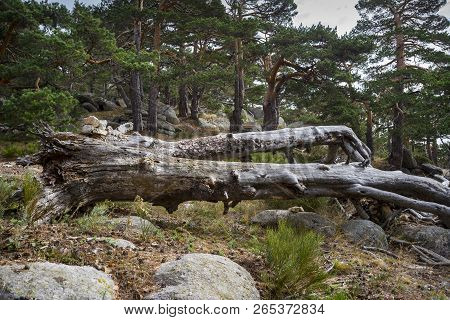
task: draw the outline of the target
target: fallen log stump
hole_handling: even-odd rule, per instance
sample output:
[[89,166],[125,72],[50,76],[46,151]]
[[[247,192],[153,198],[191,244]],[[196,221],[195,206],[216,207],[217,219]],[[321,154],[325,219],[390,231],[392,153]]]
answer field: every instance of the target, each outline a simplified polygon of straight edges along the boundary
[[[131,201],[138,195],[148,202],[165,207],[169,213],[175,211],[180,203],[191,200],[222,202],[227,206],[234,205],[240,201],[272,198],[287,199],[302,197],[371,198],[403,207],[436,214],[446,226],[450,227],[450,189],[434,180],[405,174],[399,171],[387,172],[370,167],[370,151],[349,128],[343,126],[327,127],[310,127],[263,132],[227,134],[174,142],[168,142],[136,134],[128,135],[87,136],[64,132],[54,132],[45,125],[38,133],[42,143],[42,150],[25,162],[43,165],[44,190],[34,209],[34,220],[46,221],[95,202],[107,199],[115,201]],[[327,165],[317,163],[305,164],[274,164],[215,161],[216,159],[243,158],[253,152],[263,152],[306,147],[313,145],[340,146],[354,163]]]

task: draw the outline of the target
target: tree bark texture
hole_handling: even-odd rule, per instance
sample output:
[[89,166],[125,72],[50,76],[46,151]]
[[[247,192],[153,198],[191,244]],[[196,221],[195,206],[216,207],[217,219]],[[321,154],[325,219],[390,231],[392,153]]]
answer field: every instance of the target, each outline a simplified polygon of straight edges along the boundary
[[178,106],[179,116],[183,118],[184,118],[188,117],[188,113],[187,94],[186,86],[185,84],[181,84],[178,89]]
[[[370,159],[370,152],[348,127],[337,126],[333,127],[309,127],[262,132],[227,134],[173,142],[167,142],[137,134],[129,135],[109,135],[105,137],[92,137],[69,133],[56,133],[47,128],[39,133],[42,141],[42,150],[32,158],[31,162],[44,165],[42,178],[45,187],[41,197],[36,203],[33,219],[47,221],[84,206],[107,199],[118,201],[131,201],[138,195],[145,200],[164,207],[170,212],[175,211],[180,203],[191,200],[198,200],[215,202],[222,201],[226,205],[244,200],[269,199],[290,199],[302,197],[372,198],[404,207],[434,213],[448,226],[450,222],[450,189],[434,180],[404,174],[400,171],[386,172],[366,166]],[[239,158],[251,152],[264,152],[304,147],[312,145],[338,145],[355,160],[366,162],[359,163],[327,165],[321,164],[269,164],[213,161],[225,158]]]
[[242,39],[235,39],[235,73],[234,96],[234,107],[230,123],[230,132],[241,132],[243,123],[242,122],[242,112],[244,104],[244,73],[242,64],[243,60]]
[[[156,69],[156,74],[151,77],[152,78],[149,89],[148,115],[147,124],[147,132],[152,136],[156,135],[157,131],[157,110],[159,94],[159,86],[156,80],[160,72],[160,66],[157,62]],[[162,23],[161,19],[157,19],[154,23],[153,46],[153,50],[159,54],[161,47],[161,33]],[[164,2],[163,0],[160,5],[160,9]]]
[[[142,109],[141,84],[140,73],[136,70],[131,71],[131,83],[130,88],[131,92],[130,96],[131,96],[132,115],[133,121],[133,130],[139,132],[143,130],[142,123]],[[134,30],[133,35],[136,54],[139,55],[141,48],[142,25],[140,17],[134,19]],[[137,0],[137,6],[139,11],[143,11],[143,0]]]
[[[404,116],[404,103],[401,98],[393,105],[393,128],[391,136],[391,153],[389,159],[390,164],[398,169],[402,168],[403,158],[403,138]],[[405,52],[405,40],[402,31],[402,23],[400,15],[397,11],[394,15],[396,47],[396,67],[397,71],[401,71],[406,67]],[[396,90],[398,95],[402,97],[404,89],[402,75],[396,85]]]

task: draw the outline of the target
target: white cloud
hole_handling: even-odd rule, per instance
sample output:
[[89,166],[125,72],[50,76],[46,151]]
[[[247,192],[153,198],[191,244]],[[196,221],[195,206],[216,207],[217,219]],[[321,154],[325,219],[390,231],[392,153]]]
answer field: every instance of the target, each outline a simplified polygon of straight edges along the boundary
[[[337,27],[338,33],[343,34],[350,31],[355,26],[358,19],[358,14],[355,7],[357,0],[295,0],[298,7],[299,14],[294,19],[294,23],[297,25],[301,24],[309,26],[320,23],[333,27]],[[73,7],[74,0],[50,0],[50,2],[58,2],[64,4],[69,8]],[[450,17],[450,2],[439,12],[448,18]],[[82,0],[80,1],[86,4],[96,4],[100,3],[100,0]]]
[[[324,25],[328,25],[332,27],[336,27],[339,34],[343,34],[350,31],[355,26],[359,16],[355,7],[355,6],[359,0],[295,0],[297,5],[299,14],[294,19],[294,23],[297,25],[303,24],[309,26],[316,24],[320,22]],[[448,18],[450,17],[450,2],[441,9],[440,13]]]

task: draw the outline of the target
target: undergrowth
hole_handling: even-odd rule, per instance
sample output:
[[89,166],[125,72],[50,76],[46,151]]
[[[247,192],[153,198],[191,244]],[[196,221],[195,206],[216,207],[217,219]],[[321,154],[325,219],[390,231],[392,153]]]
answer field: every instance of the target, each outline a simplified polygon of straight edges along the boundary
[[323,242],[323,238],[317,233],[310,231],[300,231],[293,228],[283,221],[279,225],[277,230],[268,230],[266,240],[266,257],[270,270],[265,277],[265,281],[268,285],[271,299],[297,299],[303,297],[312,289],[323,283],[327,275],[321,268],[320,260],[322,255],[321,246]]
[[85,233],[97,233],[103,228],[108,225],[107,222],[108,218],[107,214],[113,205],[113,203],[109,201],[105,201],[96,204],[92,209],[89,214],[84,215],[76,220],[76,223],[80,232]]
[[39,148],[39,144],[38,143],[33,141],[34,142],[5,142],[3,146],[1,147],[0,148],[0,152],[3,157],[8,158],[14,158],[24,156],[29,154],[33,154],[37,152]]

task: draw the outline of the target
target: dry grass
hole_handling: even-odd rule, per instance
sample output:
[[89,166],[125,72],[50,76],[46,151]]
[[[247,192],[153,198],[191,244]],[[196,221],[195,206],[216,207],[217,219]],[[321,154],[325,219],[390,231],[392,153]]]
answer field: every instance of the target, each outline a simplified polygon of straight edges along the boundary
[[[271,286],[263,276],[272,270],[266,260],[265,245],[267,237],[265,230],[249,224],[249,219],[257,212],[268,207],[264,201],[242,202],[226,216],[222,215],[223,205],[203,202],[190,202],[181,206],[175,214],[169,215],[162,208],[149,206],[145,210],[145,217],[161,226],[160,232],[143,237],[139,234],[124,233],[112,228],[92,228],[87,232],[82,232],[79,228],[79,220],[71,220],[57,224],[29,227],[25,230],[7,220],[0,220],[0,264],[16,261],[20,262],[45,260],[78,265],[89,265],[111,274],[119,287],[118,297],[122,299],[140,299],[158,289],[153,279],[153,274],[161,263],[175,259],[180,255],[192,252],[212,253],[226,256],[246,268],[254,277],[263,298],[268,299],[272,297]],[[393,248],[402,259],[396,260],[381,253],[366,253],[351,245],[341,235],[331,239],[326,239],[322,249],[324,253],[321,268],[326,269],[333,265],[333,270],[323,286],[311,290],[305,298],[330,299],[439,299],[448,297],[445,285],[448,275],[445,269],[427,267],[418,265],[415,256],[408,252]],[[115,203],[104,213],[101,204],[94,211],[102,209],[102,216],[137,215],[136,203]],[[114,248],[106,242],[92,240],[92,236],[123,238],[136,244],[138,249],[134,251]]]

